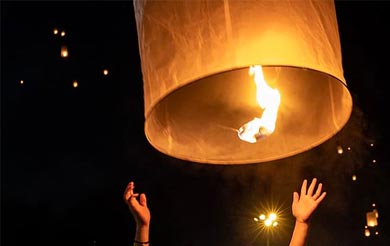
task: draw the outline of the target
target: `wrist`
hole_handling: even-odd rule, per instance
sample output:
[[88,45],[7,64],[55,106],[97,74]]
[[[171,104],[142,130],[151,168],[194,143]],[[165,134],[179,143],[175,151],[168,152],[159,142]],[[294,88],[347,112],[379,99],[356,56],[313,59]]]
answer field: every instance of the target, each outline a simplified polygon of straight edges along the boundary
[[309,225],[308,221],[296,220],[295,222],[295,226],[301,229],[306,229],[310,226]]
[[135,237],[134,242],[134,243],[138,245],[142,244],[144,242],[149,242],[149,225],[144,225],[138,226],[137,224]]

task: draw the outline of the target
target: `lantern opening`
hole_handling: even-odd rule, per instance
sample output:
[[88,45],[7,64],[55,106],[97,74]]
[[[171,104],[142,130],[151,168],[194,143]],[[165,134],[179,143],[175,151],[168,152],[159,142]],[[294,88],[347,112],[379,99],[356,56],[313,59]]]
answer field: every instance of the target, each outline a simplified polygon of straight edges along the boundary
[[182,159],[202,163],[225,164],[233,163],[240,164],[255,163],[274,160],[291,156],[316,146],[333,136],[345,123],[349,116],[351,105],[346,106],[351,100],[344,84],[334,77],[327,74],[305,68],[289,67],[263,66],[264,79],[274,88],[278,88],[282,98],[278,112],[278,118],[274,133],[253,144],[243,141],[237,137],[237,133],[243,123],[249,121],[263,113],[256,100],[256,86],[248,72],[248,67],[225,72],[203,78],[181,87],[167,95],[155,105],[146,117],[145,126],[146,137],[155,148],[164,153]]

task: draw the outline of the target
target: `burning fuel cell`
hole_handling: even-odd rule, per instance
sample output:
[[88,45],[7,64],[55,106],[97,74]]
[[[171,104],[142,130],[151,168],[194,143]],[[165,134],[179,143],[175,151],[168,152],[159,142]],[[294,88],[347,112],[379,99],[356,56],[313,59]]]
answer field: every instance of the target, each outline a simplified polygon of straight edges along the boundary
[[238,135],[241,140],[251,143],[255,143],[259,140],[264,138],[270,135],[274,132],[275,128],[275,124],[277,119],[277,114],[280,103],[280,94],[277,90],[270,87],[265,80],[263,74],[261,65],[257,65],[249,67],[249,74],[254,76],[254,81],[256,85],[256,100],[259,106],[264,110],[260,119],[256,117],[239,128]]

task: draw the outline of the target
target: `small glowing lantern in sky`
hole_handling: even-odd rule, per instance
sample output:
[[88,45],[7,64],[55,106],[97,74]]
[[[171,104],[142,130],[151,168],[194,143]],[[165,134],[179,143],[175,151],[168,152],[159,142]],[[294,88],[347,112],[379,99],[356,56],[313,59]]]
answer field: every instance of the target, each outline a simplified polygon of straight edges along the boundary
[[378,225],[377,216],[377,211],[373,211],[371,212],[367,212],[366,214],[366,218],[367,226],[372,227],[374,227]]
[[138,35],[138,41],[144,86],[145,134],[151,145],[163,153],[180,159],[209,164],[245,164],[265,162],[288,157],[308,150],[326,141],[344,127],[352,112],[352,97],[348,90],[343,73],[341,51],[334,0],[304,0],[291,2],[282,0],[246,1],[227,0],[195,1],[176,0],[170,1],[138,0],[133,2]]
[[364,232],[365,236],[368,237],[369,237],[371,233],[370,232],[370,231],[367,227],[366,225]]
[[78,83],[75,79],[75,82],[74,80],[72,84],[74,88],[77,88],[78,87]]
[[62,47],[61,45],[61,57],[66,58],[67,58],[69,54],[68,55],[68,51],[67,46],[63,45]]
[[339,154],[343,154],[343,150],[342,146],[337,146],[337,153]]

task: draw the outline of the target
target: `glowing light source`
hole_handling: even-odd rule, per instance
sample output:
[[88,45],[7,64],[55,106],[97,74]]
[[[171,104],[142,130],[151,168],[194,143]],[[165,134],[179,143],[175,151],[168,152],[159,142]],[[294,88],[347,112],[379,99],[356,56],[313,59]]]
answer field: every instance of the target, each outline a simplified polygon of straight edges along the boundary
[[370,235],[370,230],[366,227],[365,226],[364,235],[367,237],[371,236]]
[[77,88],[78,86],[78,82],[76,80],[72,82],[74,83],[72,84],[74,88]]
[[254,79],[256,86],[256,100],[260,107],[264,110],[261,118],[256,117],[251,121],[246,123],[239,128],[238,135],[241,140],[251,143],[256,143],[260,139],[267,137],[274,132],[278,109],[280,104],[280,94],[277,90],[270,87],[264,79],[262,67],[258,65],[254,66],[251,66],[249,70],[250,75],[254,75]]
[[356,175],[352,175],[352,180],[355,181],[357,180],[357,176]]
[[343,152],[343,150],[342,146],[337,146],[337,152],[338,154],[342,154]]
[[278,224],[277,220],[276,222],[277,217],[276,213],[272,212],[267,216],[263,214],[259,215],[259,219],[255,217],[254,220],[254,221],[258,222],[260,218],[260,221],[263,221],[263,223],[266,227],[273,226],[277,226]]
[[378,225],[377,216],[377,212],[373,211],[371,212],[367,212],[366,214],[366,218],[367,226],[370,227],[374,227]]
[[67,46],[61,46],[61,57],[66,58],[67,58],[69,54],[68,51]]
[[63,38],[66,34],[66,32],[64,31],[63,32],[62,30],[61,35]]
[[260,220],[265,220],[266,216],[263,214],[262,214],[259,216]]
[[[254,219],[255,222],[261,222],[261,224],[260,224],[262,228],[263,230],[264,228],[267,233],[267,234],[271,231],[276,227],[278,226],[278,222],[276,221],[278,216],[277,215],[275,212],[269,212],[267,217],[265,214],[260,214],[257,220],[256,216]],[[269,236],[271,235],[267,235],[267,246],[269,245],[269,240],[270,240]]]
[[108,75],[108,70],[106,69],[104,69],[103,72],[104,75]]
[[[349,119],[352,109],[352,98],[347,88],[342,66],[340,43],[334,1],[321,1],[303,0],[291,2],[276,0],[242,1],[231,0],[217,1],[190,1],[182,0],[168,1],[141,0],[133,2],[138,35],[138,42],[141,64],[144,94],[145,136],[151,145],[164,154],[193,162],[212,164],[247,164],[272,161],[301,153],[321,144],[341,130]],[[264,100],[267,107],[260,107],[256,95],[265,96],[265,90],[256,91],[259,86],[253,82],[253,77],[265,82],[273,98]],[[258,75],[250,76],[247,71],[255,65],[262,68]],[[274,126],[264,122],[265,115],[276,121]],[[252,129],[246,122],[252,122],[258,125]]]
[[58,30],[56,27],[53,31],[53,34],[56,35],[57,35],[59,31]]
[[24,84],[24,80],[20,80],[20,84]]

